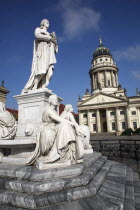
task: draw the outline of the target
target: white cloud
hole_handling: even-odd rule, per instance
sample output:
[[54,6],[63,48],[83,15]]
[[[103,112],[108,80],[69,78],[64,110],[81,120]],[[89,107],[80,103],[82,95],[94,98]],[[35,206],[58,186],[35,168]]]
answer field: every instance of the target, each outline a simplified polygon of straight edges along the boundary
[[113,54],[116,60],[127,59],[125,60],[134,61],[140,61],[140,44],[138,44],[134,46],[130,46],[121,50],[115,51],[114,50]]
[[140,71],[131,71],[132,74],[135,79],[140,80]]
[[80,37],[84,34],[90,31],[90,30],[99,31],[99,25],[101,17],[101,14],[95,10],[90,7],[89,5],[85,5],[85,2],[82,0],[60,0],[58,6],[57,4],[57,9],[60,10],[62,17],[63,30],[63,34],[61,38],[61,42],[62,41],[65,39],[73,39],[79,37]]

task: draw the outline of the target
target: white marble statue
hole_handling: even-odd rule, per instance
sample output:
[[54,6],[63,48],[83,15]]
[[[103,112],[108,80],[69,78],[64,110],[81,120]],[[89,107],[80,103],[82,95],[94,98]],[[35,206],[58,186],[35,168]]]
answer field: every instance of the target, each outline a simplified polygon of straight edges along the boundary
[[0,139],[13,139],[15,137],[16,133],[16,123],[15,119],[12,114],[5,109],[5,104],[2,102],[0,102]]
[[36,39],[34,42],[33,58],[32,65],[31,74],[29,79],[22,92],[22,93],[26,93],[30,90],[35,90],[41,88],[45,88],[48,86],[54,70],[54,65],[56,62],[55,54],[58,52],[58,48],[55,32],[50,33],[47,31],[49,27],[49,22],[47,19],[43,19],[41,22],[41,26],[35,29],[35,35]]
[[77,136],[79,136],[79,140],[80,138],[83,143],[84,147],[85,150],[91,149],[92,147],[90,143],[90,132],[89,127],[85,125],[80,125],[82,126],[78,125],[78,124],[75,119],[72,113],[73,109],[71,104],[67,104],[65,107],[65,108],[61,115],[60,115],[61,117],[70,121],[74,124],[75,131]]
[[71,164],[75,164],[81,162],[84,154],[84,150],[82,144],[79,144],[76,133],[76,132],[78,132],[77,128],[75,133],[75,127],[76,129],[75,123],[69,120],[65,119],[58,115],[56,111],[56,107],[58,104],[58,100],[56,95],[51,95],[49,98],[49,103],[44,109],[42,118],[43,124],[42,128],[40,130],[37,135],[37,141],[35,150],[32,156],[28,159],[27,164],[27,165],[31,165],[36,162],[36,159],[44,163],[42,164],[59,163],[64,163],[64,167],[66,164],[68,160]]

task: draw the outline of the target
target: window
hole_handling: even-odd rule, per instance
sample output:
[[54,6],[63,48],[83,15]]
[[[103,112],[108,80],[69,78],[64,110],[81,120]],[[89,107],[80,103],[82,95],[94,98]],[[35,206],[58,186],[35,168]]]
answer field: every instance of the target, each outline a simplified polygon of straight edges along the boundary
[[96,117],[96,113],[94,113],[93,112],[92,117]]
[[126,128],[125,122],[122,122],[122,129],[125,130]]
[[135,131],[137,128],[137,122],[133,122],[133,127]]
[[87,114],[83,114],[83,118],[87,118]]
[[132,115],[136,115],[136,111],[132,111],[131,113]]
[[106,113],[105,113],[101,116],[104,118],[106,118]]
[[115,112],[111,111],[113,112],[110,112],[110,115],[113,115],[111,116],[115,115]]
[[97,60],[94,62],[97,63]]
[[108,86],[110,86],[110,80],[108,80]]
[[93,124],[93,131],[96,131],[96,124]]
[[125,111],[120,111],[120,115],[125,115]]
[[102,61],[102,59],[99,60]]
[[115,122],[113,122],[112,125],[112,130],[115,130]]
[[108,61],[107,57],[105,60],[106,61]]

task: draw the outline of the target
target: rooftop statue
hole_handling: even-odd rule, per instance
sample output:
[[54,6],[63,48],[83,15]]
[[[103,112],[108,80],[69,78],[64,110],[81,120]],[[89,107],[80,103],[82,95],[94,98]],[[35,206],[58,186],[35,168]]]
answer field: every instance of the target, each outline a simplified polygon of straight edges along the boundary
[[[58,104],[58,100],[56,95],[51,95],[49,98],[49,104],[44,108],[42,119],[43,125],[37,135],[37,141],[35,150],[33,154],[29,159],[27,162],[27,165],[31,165],[35,163],[38,160],[45,164],[53,163],[59,163],[63,164],[63,162],[65,167],[69,161],[69,165],[74,164],[81,162],[83,157],[84,151],[82,146],[77,143],[77,136],[75,130],[76,127],[75,122],[63,118],[63,117],[59,116],[55,109]],[[77,128],[76,130],[78,132],[79,132]]]
[[35,36],[36,38],[34,42],[33,59],[32,63],[31,74],[29,79],[22,92],[22,93],[26,93],[30,90],[35,90],[41,88],[45,88],[48,86],[54,70],[54,65],[56,62],[55,54],[58,52],[58,48],[55,32],[50,33],[47,31],[49,27],[49,22],[47,19],[43,19],[41,22],[41,26],[36,28],[35,31]]
[[0,139],[13,139],[15,137],[16,133],[16,123],[15,119],[12,114],[5,109],[5,104],[2,102],[0,102]]

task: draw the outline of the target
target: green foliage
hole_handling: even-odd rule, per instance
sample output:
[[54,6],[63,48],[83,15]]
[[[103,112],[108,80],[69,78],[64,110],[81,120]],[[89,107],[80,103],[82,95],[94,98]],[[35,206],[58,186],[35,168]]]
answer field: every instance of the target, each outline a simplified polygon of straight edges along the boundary
[[136,135],[140,135],[140,128],[139,128],[135,130],[134,133]]
[[134,131],[130,128],[126,129],[125,131],[123,131],[121,135],[124,136],[130,136],[134,134]]

